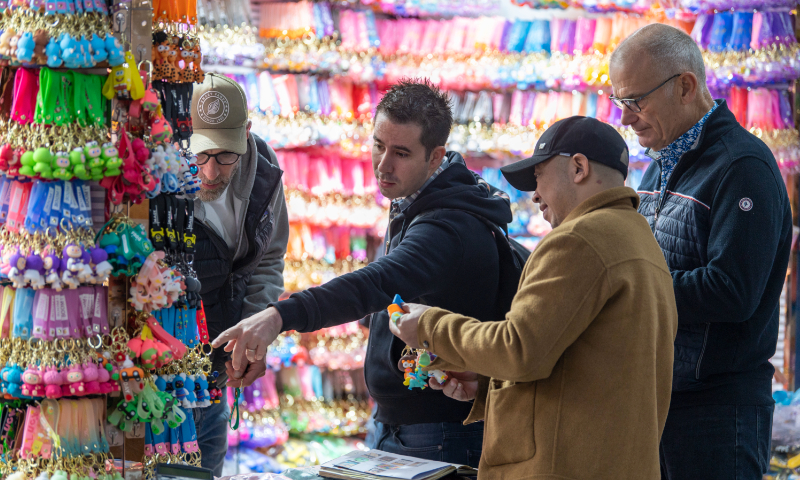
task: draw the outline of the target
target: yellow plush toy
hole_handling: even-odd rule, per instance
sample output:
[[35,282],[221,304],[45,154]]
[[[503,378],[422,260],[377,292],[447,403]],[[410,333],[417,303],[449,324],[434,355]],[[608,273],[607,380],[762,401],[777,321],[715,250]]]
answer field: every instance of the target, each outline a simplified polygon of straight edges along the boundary
[[130,50],[125,53],[125,62],[119,66],[113,67],[103,87],[102,92],[107,99],[113,99],[115,96],[119,98],[130,98],[134,100],[139,100],[144,96],[145,90],[144,85],[136,65],[135,57]]

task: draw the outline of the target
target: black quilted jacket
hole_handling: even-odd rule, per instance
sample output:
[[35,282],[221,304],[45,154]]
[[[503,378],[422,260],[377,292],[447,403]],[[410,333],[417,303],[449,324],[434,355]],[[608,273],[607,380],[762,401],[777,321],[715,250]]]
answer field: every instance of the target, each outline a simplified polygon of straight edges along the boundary
[[638,192],[641,199],[639,210],[648,220],[672,273],[679,316],[679,326],[675,346],[672,407],[686,404],[770,404],[773,369],[769,361],[776,351],[779,313],[779,298],[786,274],[792,237],[792,219],[787,190],[771,151],[763,142],[740,126],[724,102],[718,100],[719,106],[708,119],[696,147],[681,157],[664,189],[660,188],[660,165],[654,160],[644,175]]

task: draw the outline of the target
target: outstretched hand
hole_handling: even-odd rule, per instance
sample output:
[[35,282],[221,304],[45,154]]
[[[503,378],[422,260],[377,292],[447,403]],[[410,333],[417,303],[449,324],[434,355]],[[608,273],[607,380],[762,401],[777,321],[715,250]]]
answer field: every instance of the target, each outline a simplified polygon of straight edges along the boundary
[[231,363],[234,371],[244,371],[247,366],[247,362],[262,362],[266,355],[267,349],[274,341],[281,332],[283,323],[280,313],[274,307],[270,307],[265,310],[243,320],[235,326],[221,333],[212,343],[212,348],[218,348],[223,345],[226,352],[232,352]]

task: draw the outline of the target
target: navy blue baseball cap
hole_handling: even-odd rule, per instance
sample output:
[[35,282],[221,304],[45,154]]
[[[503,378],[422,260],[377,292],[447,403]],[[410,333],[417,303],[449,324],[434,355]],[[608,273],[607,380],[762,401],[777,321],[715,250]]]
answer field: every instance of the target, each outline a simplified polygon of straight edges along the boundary
[[509,183],[515,188],[522,191],[536,191],[537,183],[534,173],[534,166],[556,156],[561,155],[570,157],[580,152],[590,160],[606,165],[619,171],[627,178],[629,161],[628,147],[621,135],[610,125],[593,118],[581,116],[574,116],[557,121],[548,128],[537,141],[532,157],[502,167],[501,171]]

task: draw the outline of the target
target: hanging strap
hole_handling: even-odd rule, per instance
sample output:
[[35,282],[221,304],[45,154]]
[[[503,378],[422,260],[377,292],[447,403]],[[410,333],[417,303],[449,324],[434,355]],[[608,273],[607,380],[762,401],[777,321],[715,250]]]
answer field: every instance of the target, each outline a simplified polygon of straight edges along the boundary
[[2,304],[0,308],[0,338],[9,338],[13,325],[12,314],[14,306],[15,289],[9,286],[3,287],[2,300]]

